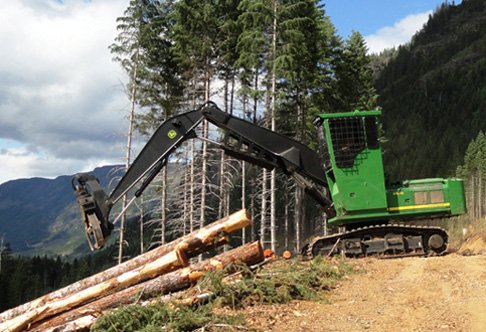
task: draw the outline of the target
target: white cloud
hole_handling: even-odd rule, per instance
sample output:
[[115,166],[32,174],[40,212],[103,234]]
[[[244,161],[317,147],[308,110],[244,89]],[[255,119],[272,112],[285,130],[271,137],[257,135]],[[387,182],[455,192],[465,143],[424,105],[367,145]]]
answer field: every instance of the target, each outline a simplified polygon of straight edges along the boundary
[[384,27],[380,29],[374,34],[365,37],[366,42],[369,49],[369,53],[379,53],[384,50],[404,44],[411,40],[412,36],[418,31],[422,29],[432,11],[431,10],[424,13],[412,15],[410,15],[395,23],[393,27]]
[[[0,176],[0,183],[12,178],[38,176],[54,176],[84,170],[87,165],[98,165],[115,160],[116,156],[123,155],[123,150],[113,152],[113,147],[125,140],[115,134],[123,131],[127,100],[119,82],[124,79],[120,66],[112,61],[108,46],[113,42],[116,35],[116,18],[121,16],[128,5],[129,0],[103,0],[91,1],[65,0],[60,3],[53,0],[17,0],[13,1],[2,1],[0,5],[0,91]],[[16,142],[16,147],[6,146],[4,142]]]
[[93,159],[84,160],[82,167],[78,159],[68,158],[58,158],[51,154],[47,154],[37,151],[32,151],[26,146],[19,146],[15,143],[16,147],[8,147],[0,149],[0,163],[2,171],[0,174],[0,184],[8,181],[12,179],[16,179],[28,177],[33,177],[54,178],[63,175],[73,174],[79,172],[84,172],[93,170],[97,166],[113,163],[113,160]]

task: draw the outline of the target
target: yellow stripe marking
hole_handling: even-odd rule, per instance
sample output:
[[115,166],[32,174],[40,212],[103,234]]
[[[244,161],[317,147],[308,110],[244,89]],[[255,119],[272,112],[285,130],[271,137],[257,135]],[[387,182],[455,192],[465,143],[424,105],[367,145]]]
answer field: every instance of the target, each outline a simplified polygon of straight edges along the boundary
[[410,206],[394,207],[388,208],[388,211],[396,211],[405,210],[420,209],[433,208],[446,207],[450,207],[450,203],[439,203],[435,204],[431,204],[417,205]]

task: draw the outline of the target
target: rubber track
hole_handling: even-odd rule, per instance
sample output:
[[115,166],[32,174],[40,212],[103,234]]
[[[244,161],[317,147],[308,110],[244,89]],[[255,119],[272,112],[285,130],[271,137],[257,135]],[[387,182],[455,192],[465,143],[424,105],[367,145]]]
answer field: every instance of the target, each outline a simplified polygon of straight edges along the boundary
[[[338,240],[340,241],[352,238],[361,238],[367,235],[378,238],[380,238],[389,233],[398,234],[402,234],[404,237],[409,236],[421,236],[425,239],[429,234],[438,234],[444,239],[444,249],[439,252],[429,250],[423,243],[422,248],[424,254],[442,254],[447,247],[448,235],[442,228],[434,226],[412,226],[392,224],[388,224],[384,225],[380,225],[368,226],[344,232],[344,233],[329,235],[331,236],[317,238],[302,248],[301,255],[305,258],[313,258],[313,250],[316,244],[323,243],[327,243],[327,245],[336,244]],[[381,254],[389,256],[396,256],[395,254],[383,251]],[[362,252],[362,256],[366,254]]]

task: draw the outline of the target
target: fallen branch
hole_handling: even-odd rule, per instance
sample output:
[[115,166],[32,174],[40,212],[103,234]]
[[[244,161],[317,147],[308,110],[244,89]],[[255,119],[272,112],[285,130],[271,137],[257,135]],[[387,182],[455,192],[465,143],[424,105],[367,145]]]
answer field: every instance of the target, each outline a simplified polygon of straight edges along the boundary
[[338,238],[336,242],[333,246],[330,252],[328,253],[327,258],[329,258],[333,253],[336,248],[340,242],[341,238]]

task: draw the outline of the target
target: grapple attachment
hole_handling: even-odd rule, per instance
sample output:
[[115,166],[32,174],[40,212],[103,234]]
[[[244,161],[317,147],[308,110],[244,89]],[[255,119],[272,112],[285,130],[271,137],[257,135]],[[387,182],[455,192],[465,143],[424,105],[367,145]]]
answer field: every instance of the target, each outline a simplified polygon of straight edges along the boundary
[[[106,196],[97,179],[94,175],[78,174],[72,178],[72,184],[77,201],[79,207],[84,221],[86,234],[91,250],[102,248],[110,237],[111,231],[114,227],[108,220],[108,217],[110,209]],[[91,190],[91,193],[88,188],[88,186]],[[77,181],[77,185],[74,183]]]

